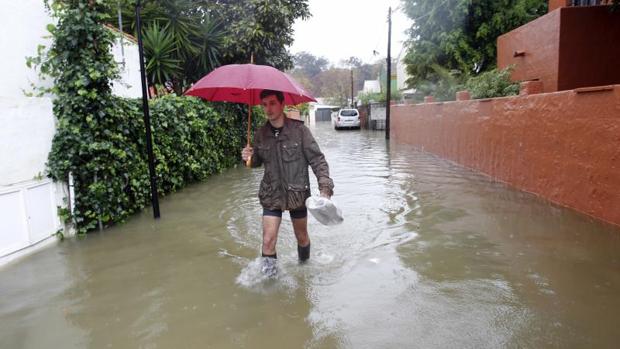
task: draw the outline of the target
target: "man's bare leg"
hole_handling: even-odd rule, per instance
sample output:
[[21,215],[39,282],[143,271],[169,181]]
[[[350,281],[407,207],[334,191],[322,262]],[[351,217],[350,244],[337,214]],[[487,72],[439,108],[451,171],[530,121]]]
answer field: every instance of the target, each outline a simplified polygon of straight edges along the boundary
[[263,228],[263,238],[262,251],[263,255],[276,255],[276,247],[278,232],[280,225],[281,221],[281,217],[271,216],[263,216],[262,220]]
[[263,230],[262,259],[262,263],[261,270],[263,274],[269,277],[275,277],[277,274],[277,262],[276,245],[278,232],[281,221],[281,217],[269,216],[263,216]]

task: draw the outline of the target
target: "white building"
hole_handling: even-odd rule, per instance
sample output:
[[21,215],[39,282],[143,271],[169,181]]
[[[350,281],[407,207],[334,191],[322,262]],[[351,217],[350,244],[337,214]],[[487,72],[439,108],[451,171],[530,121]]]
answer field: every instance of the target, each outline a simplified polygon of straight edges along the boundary
[[365,80],[364,83],[362,91],[364,94],[373,93],[380,93],[381,91],[381,85],[379,80]]
[[[46,11],[42,0],[3,1],[3,10],[0,14],[0,45],[3,49],[0,71],[2,78],[0,85],[0,158],[0,266],[24,254],[55,241],[54,234],[63,227],[58,217],[57,206],[66,206],[65,199],[68,190],[66,183],[54,183],[46,177],[46,163],[55,131],[55,120],[52,109],[52,97],[27,97],[24,92],[31,90],[31,83],[40,86],[50,82],[41,81],[37,73],[26,66],[26,56],[36,56],[38,45],[50,46],[50,41],[46,26],[55,22]],[[137,45],[128,38],[124,38],[124,58],[120,48],[120,34],[113,50],[116,62],[126,62],[121,72],[121,83],[114,83],[113,90],[115,94],[128,97],[139,97],[141,93]]]
[[340,109],[340,107],[327,104],[322,98],[316,98],[318,102],[313,102],[309,103],[308,118],[308,124],[313,127],[318,122],[331,122],[334,112]]

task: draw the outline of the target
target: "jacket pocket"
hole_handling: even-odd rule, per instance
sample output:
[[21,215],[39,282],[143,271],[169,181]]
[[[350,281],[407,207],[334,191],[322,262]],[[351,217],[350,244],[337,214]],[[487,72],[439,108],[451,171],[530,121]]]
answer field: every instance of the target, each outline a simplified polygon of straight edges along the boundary
[[287,142],[289,143],[284,143],[282,146],[283,151],[282,153],[282,157],[283,161],[287,162],[291,162],[299,160],[301,156],[301,147],[299,143],[297,142]]
[[287,189],[289,191],[300,192],[304,192],[309,190],[309,185],[295,184],[288,184]]
[[291,210],[298,209],[305,207],[305,201],[310,195],[310,190],[308,185],[289,184],[287,187],[287,209]]

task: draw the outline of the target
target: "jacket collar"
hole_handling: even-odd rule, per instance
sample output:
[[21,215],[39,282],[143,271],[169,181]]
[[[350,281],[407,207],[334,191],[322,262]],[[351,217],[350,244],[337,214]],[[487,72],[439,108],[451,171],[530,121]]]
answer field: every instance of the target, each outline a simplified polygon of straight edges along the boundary
[[[281,140],[285,140],[289,139],[290,130],[291,128],[291,123],[294,122],[290,120],[286,114],[284,114],[284,121],[283,128],[279,135],[280,136],[276,139],[279,141]],[[275,137],[272,132],[271,130],[271,126],[269,121],[267,121],[267,125],[268,127],[266,129],[267,133],[267,137],[269,137],[275,139]]]

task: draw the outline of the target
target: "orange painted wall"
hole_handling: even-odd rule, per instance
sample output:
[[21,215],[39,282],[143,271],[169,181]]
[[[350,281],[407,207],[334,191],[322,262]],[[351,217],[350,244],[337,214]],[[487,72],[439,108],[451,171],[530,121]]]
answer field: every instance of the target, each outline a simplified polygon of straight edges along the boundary
[[[531,22],[499,37],[497,43],[497,66],[502,69],[512,65],[516,66],[511,78],[516,81],[538,80],[543,82],[544,93],[557,91],[560,47],[560,19],[561,11],[554,11]],[[513,57],[516,51],[525,52],[524,56]]]
[[558,8],[568,6],[569,2],[569,0],[549,0],[548,5],[548,12],[550,12]]
[[561,8],[561,16],[560,51],[558,78],[558,90],[564,90],[582,87],[616,84],[620,84],[620,12],[611,13],[608,6],[596,6],[594,7],[575,7]]
[[580,92],[570,91],[483,100],[393,106],[391,113],[391,138],[393,142],[405,143],[479,171],[526,191],[537,194],[551,201],[615,224],[620,225],[620,84],[602,91]]
[[[515,81],[535,80],[542,81],[544,93],[590,86],[596,86],[612,84],[620,84],[620,44],[620,12],[611,13],[608,6],[593,6],[591,7],[563,7],[499,37],[497,43],[498,47],[497,66],[502,69],[510,65],[516,65],[512,77]],[[515,57],[514,52],[524,52],[524,55]]]

